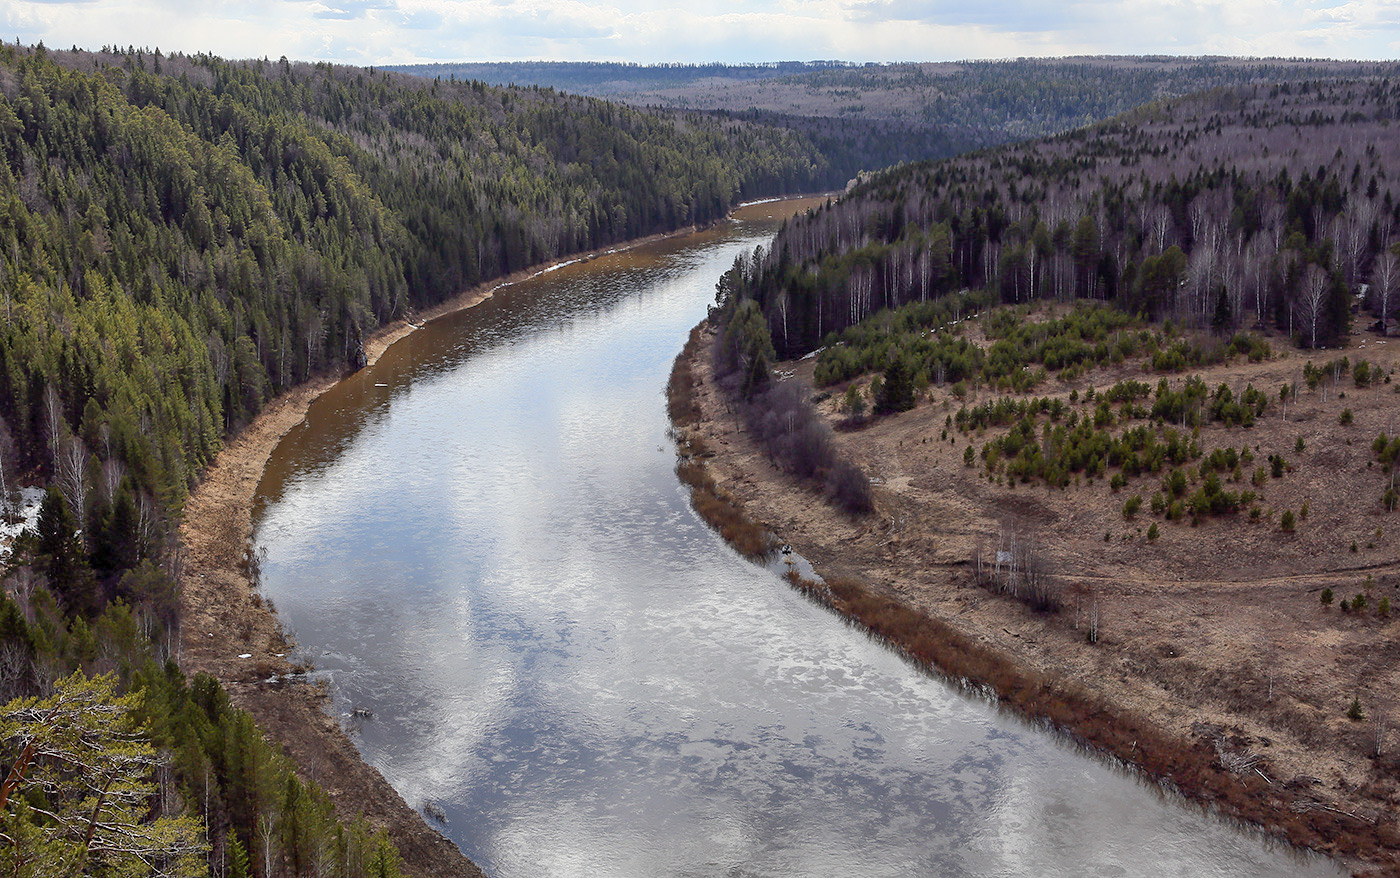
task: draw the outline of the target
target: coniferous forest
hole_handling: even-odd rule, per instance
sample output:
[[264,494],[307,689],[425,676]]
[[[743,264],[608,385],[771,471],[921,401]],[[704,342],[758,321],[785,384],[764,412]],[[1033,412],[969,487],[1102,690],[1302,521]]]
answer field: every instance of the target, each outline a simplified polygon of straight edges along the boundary
[[746,119],[806,132],[845,179],[903,162],[952,157],[978,148],[1056,134],[1098,122],[1151,102],[1219,88],[1347,77],[1395,75],[1395,64],[1275,58],[1092,56],[912,63],[786,62],[767,64],[673,64],[643,65],[600,62],[516,62],[397,65],[394,69],[427,77],[473,79],[501,85],[537,85],[614,100],[625,104]]
[[[8,561],[9,595],[0,605],[0,702],[15,699],[0,726],[7,779],[0,789],[0,869],[17,874],[253,874],[394,875],[400,867],[391,843],[365,825],[339,823],[325,794],[301,780],[211,677],[186,680],[175,660],[179,639],[175,529],[184,499],[223,442],[278,393],[313,376],[362,365],[364,338],[377,327],[477,284],[564,255],[721,218],[739,199],[813,190],[832,183],[827,162],[803,135],[753,124],[654,114],[546,91],[434,82],[368,69],[114,50],[97,53],[4,47],[0,53],[0,485],[7,510],[18,484],[48,484],[35,529],[20,537]],[[94,802],[95,788],[122,792]]]

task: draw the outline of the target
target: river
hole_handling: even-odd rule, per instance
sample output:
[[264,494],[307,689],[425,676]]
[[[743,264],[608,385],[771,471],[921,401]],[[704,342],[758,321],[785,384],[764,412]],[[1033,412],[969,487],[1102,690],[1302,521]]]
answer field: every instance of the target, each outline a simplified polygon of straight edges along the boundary
[[662,389],[684,337],[713,300],[715,281],[738,253],[768,241],[790,203],[747,207],[716,229],[562,267],[498,292],[484,304],[428,324],[319,399],[273,455],[259,488],[255,526],[265,591],[306,654],[333,684],[335,703],[364,754],[414,806],[440,816],[444,832],[492,876],[1127,876],[1340,875],[1334,863],[1292,851],[1167,795],[1101,759],[921,672],[733,552],[694,515],[676,478]]

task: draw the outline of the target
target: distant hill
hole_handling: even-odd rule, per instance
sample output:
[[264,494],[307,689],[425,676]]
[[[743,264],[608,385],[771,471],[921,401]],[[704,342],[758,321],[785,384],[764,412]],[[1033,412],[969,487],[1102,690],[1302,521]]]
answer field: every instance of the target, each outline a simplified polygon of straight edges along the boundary
[[833,166],[853,175],[860,170],[876,170],[899,162],[948,157],[977,148],[1062,132],[1106,119],[1148,102],[1225,86],[1381,74],[1396,69],[1394,64],[1277,59],[1141,57],[1079,57],[933,63],[855,64],[833,61],[793,62],[753,65],[641,65],[594,62],[528,62],[416,65],[389,68],[421,76],[547,88],[601,97],[632,105],[723,114],[790,127],[814,137]]
[[750,64],[663,64],[647,65],[617,62],[567,62],[536,61],[532,62],[443,63],[410,65],[388,65],[382,68],[424,77],[476,81],[499,86],[538,86],[576,94],[605,97],[678,88],[691,88],[728,82],[743,82],[799,75],[823,70],[852,68],[859,65],[841,61],[781,62]]

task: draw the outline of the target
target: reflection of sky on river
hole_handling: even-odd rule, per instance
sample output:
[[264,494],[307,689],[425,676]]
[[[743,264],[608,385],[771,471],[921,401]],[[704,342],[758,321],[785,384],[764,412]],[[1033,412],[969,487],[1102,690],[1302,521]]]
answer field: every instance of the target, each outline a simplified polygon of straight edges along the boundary
[[[356,413],[313,411],[303,456],[260,523],[266,588],[336,686],[341,709],[368,705],[377,715],[360,730],[362,749],[413,805],[438,802],[450,817],[446,831],[493,875],[1286,875],[1304,868],[1298,861],[1174,803],[923,675],[725,549],[689,510],[673,476],[660,389],[679,341],[711,300],[714,280],[748,238],[688,251],[672,267],[556,273],[537,286],[535,321],[506,295],[491,320],[461,317],[460,338],[440,351],[421,350],[362,379],[390,384]],[[322,418],[354,421],[330,438],[314,436]]]

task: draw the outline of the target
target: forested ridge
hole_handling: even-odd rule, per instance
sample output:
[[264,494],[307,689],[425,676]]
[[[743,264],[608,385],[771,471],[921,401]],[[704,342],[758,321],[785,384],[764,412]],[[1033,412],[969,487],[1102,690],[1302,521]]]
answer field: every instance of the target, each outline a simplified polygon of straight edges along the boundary
[[1097,299],[1148,319],[1173,318],[1178,326],[1231,332],[1247,328],[1281,334],[1306,347],[1330,346],[1348,334],[1354,297],[1364,292],[1371,319],[1392,318],[1397,306],[1397,160],[1392,133],[1400,81],[1379,77],[1249,85],[1151,104],[1100,124],[1057,136],[944,161],[906,166],[869,179],[846,196],[787,224],[769,249],[741,261],[724,281],[731,300],[755,299],[761,306],[780,357],[800,356],[879,311],[968,289],[989,291],[992,302]]
[[[0,869],[17,873],[285,875],[393,875],[399,870],[393,847],[366,827],[338,823],[324,794],[302,782],[210,677],[187,681],[180,672],[175,529],[183,500],[223,441],[280,391],[320,373],[361,365],[367,333],[475,284],[563,255],[719,218],[740,199],[815,188],[831,171],[803,135],[744,122],[653,114],[547,91],[430,82],[381,71],[269,61],[239,62],[145,51],[63,52],[5,46],[0,51],[0,488],[6,515],[17,483],[48,484],[36,527],[15,542],[0,610],[0,703],[20,696],[0,718],[0,753],[10,774],[0,791]],[[108,798],[84,778],[94,777],[122,794]],[[111,678],[64,678],[72,668]]]
[[842,61],[782,62],[745,64],[704,63],[698,64],[674,63],[646,64],[619,62],[524,61],[520,62],[450,62],[419,64],[390,65],[386,68],[416,75],[443,79],[476,80],[495,85],[541,86],[577,94],[600,96],[631,90],[642,90],[690,85],[698,81],[717,80],[741,81],[798,75],[832,67],[846,68],[860,65]]
[[1095,56],[917,63],[784,62],[758,65],[682,64],[639,65],[598,62],[521,62],[409,65],[394,68],[426,77],[478,79],[489,83],[529,84],[603,97],[630,104],[750,119],[807,133],[844,179],[902,162],[951,157],[978,148],[1058,133],[1101,121],[1150,102],[1222,87],[1354,76],[1394,75],[1395,64],[1273,58]]

